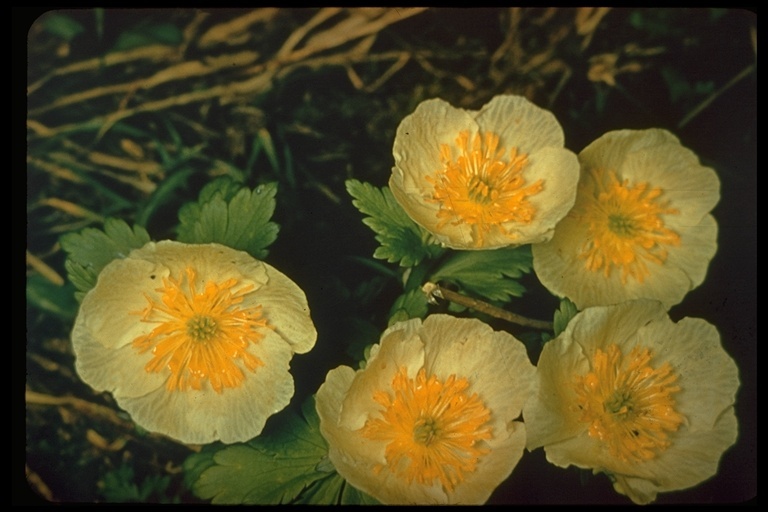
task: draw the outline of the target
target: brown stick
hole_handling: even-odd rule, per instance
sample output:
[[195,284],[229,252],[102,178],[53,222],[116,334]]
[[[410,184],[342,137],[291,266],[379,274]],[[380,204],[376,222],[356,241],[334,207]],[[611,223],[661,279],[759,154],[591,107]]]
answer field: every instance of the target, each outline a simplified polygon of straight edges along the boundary
[[532,319],[510,312],[487,303],[458,293],[440,286],[434,283],[427,283],[421,288],[427,296],[428,301],[435,303],[434,298],[439,298],[447,300],[485,314],[519,325],[542,330],[553,331],[553,324],[550,322]]

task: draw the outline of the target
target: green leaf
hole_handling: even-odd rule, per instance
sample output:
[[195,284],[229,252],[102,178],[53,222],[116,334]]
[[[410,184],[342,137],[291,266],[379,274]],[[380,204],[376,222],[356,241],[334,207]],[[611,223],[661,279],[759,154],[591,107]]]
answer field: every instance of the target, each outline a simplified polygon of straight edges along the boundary
[[506,248],[483,251],[457,251],[431,276],[430,281],[447,281],[455,283],[465,290],[494,301],[509,301],[511,297],[520,297],[526,289],[516,279],[531,271],[532,261],[529,245],[514,248]]
[[197,497],[211,500],[213,504],[287,504],[292,503],[337,504],[344,500],[360,503],[371,498],[359,495],[359,491],[345,493],[343,481],[337,474],[327,458],[328,447],[319,430],[319,420],[315,408],[314,399],[310,398],[304,404],[300,415],[286,411],[273,419],[267,430],[260,436],[246,443],[217,446],[212,453],[201,452],[190,457],[184,465],[185,470],[197,475],[190,487]]
[[170,23],[161,23],[157,24],[143,24],[121,33],[112,51],[122,51],[143,46],[147,46],[155,44],[172,45],[180,44],[182,40],[182,33],[178,27]]
[[221,177],[205,186],[201,191],[197,203],[189,203],[180,209],[179,214],[178,240],[187,243],[217,243],[248,252],[257,259],[264,259],[268,253],[267,247],[276,240],[279,229],[277,224],[270,221],[276,206],[275,197],[278,186],[274,183],[261,185],[253,190],[244,187],[228,177]]
[[355,180],[346,180],[346,189],[353,198],[352,204],[365,216],[362,222],[374,231],[376,240],[381,244],[375,251],[373,256],[404,267],[411,267],[416,265],[426,258],[434,258],[443,253],[443,248],[431,241],[431,235],[411,219],[397,202],[388,187],[378,188],[372,185]]
[[555,311],[553,323],[554,337],[556,337],[565,330],[566,327],[569,322],[578,312],[578,310],[575,304],[567,298],[561,300],[559,309]]
[[304,492],[296,504],[329,504],[352,505],[378,505],[382,504],[372,497],[356,489],[343,479],[338,473],[335,472],[324,479],[318,481],[313,484]]
[[67,41],[70,41],[84,31],[84,27],[77,21],[69,16],[58,13],[52,13],[45,17],[43,24],[46,31]]
[[404,321],[413,318],[423,318],[427,315],[428,309],[428,305],[425,293],[420,289],[413,289],[399,296],[395,301],[391,309],[390,308],[388,327],[399,321]]
[[77,233],[70,233],[63,235],[60,239],[61,246],[67,254],[65,265],[69,279],[80,293],[75,294],[79,301],[87,291],[95,286],[98,275],[105,266],[113,260],[119,258],[124,258],[134,249],[142,247],[151,240],[149,235],[143,227],[137,226],[131,227],[122,220],[110,218],[105,221],[104,231],[94,228],[87,228]]
[[74,299],[74,291],[70,283],[60,286],[55,284],[38,274],[32,274],[27,278],[26,285],[26,296],[27,302],[41,310],[54,315],[64,320],[73,320],[77,314],[78,304]]

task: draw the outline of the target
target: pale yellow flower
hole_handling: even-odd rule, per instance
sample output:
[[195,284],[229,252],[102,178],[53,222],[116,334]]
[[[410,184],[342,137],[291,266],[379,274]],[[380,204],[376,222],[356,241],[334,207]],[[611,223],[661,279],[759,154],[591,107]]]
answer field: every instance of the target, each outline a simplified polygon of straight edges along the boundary
[[674,135],[661,129],[611,131],[593,142],[580,153],[581,175],[576,203],[571,212],[559,223],[551,241],[532,246],[534,269],[542,284],[554,294],[568,297],[581,309],[591,306],[613,304],[637,297],[662,301],[668,308],[680,302],[689,291],[703,282],[709,263],[717,250],[717,223],[709,213],[719,201],[719,180],[713,169],[701,165],[697,156],[682,145]]
[[425,320],[415,319],[395,324],[383,333],[380,344],[373,346],[365,368],[357,371],[345,365],[330,371],[315,396],[321,431],[329,444],[329,457],[339,474],[352,485],[386,504],[483,504],[499,484],[507,478],[522,456],[525,443],[525,426],[518,420],[535,372],[522,343],[508,333],[495,331],[477,319],[460,319],[445,315],[432,315]]
[[576,155],[564,148],[564,135],[561,127],[552,113],[537,106],[521,96],[504,95],[495,97],[478,111],[469,111],[453,107],[443,100],[433,99],[422,102],[413,113],[403,119],[397,130],[393,150],[395,164],[389,184],[395,198],[413,220],[431,233],[438,242],[455,249],[489,249],[544,241],[551,238],[555,225],[573,206],[579,170]]
[[739,385],[738,369],[732,358],[724,351],[716,328],[702,319],[686,318],[677,323],[671,321],[663,304],[649,300],[635,300],[612,306],[587,308],[572,319],[563,333],[545,345],[537,365],[537,377],[533,393],[523,412],[528,435],[526,447],[530,450],[543,446],[548,460],[559,467],[575,466],[609,474],[616,491],[627,496],[635,503],[646,504],[656,499],[657,493],[690,488],[715,475],[721,455],[736,441],[738,429],[734,409],[735,396]]
[[219,440],[228,443],[246,441],[260,434],[268,417],[286,407],[294,392],[293,380],[288,370],[292,354],[308,352],[315,344],[316,334],[304,293],[294,282],[273,267],[242,252],[218,244],[190,245],[171,241],[151,242],[108,264],[99,275],[96,286],[84,296],[72,333],[78,375],[96,390],[111,392],[119,405],[129,413],[135,422],[147,430],[161,433],[186,443],[201,444]]

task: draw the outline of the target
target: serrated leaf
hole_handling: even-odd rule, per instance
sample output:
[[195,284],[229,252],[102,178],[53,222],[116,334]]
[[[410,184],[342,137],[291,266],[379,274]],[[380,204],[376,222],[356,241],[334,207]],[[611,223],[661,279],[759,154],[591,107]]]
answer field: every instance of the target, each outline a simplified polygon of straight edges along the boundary
[[327,504],[350,505],[381,505],[379,501],[365,493],[358,490],[352,486],[337,473],[335,472],[325,479],[319,480],[309,487],[301,497],[297,504]]
[[431,235],[411,219],[397,202],[388,187],[378,188],[370,184],[354,180],[347,180],[345,184],[348,192],[353,198],[352,203],[360,212],[367,216],[361,221],[374,231],[376,240],[381,244],[374,252],[373,256],[404,267],[411,267],[416,265],[426,258],[434,258],[443,252],[443,248],[431,242]]
[[[276,504],[296,502],[302,493],[315,483],[328,477],[328,472],[318,470],[328,453],[328,447],[319,430],[319,420],[314,405],[314,399],[309,399],[302,409],[302,416],[285,410],[269,427],[269,431],[248,442],[226,446],[217,450],[211,457],[213,464],[203,457],[195,464],[206,466],[192,486],[192,490],[198,497],[211,500],[215,504]],[[328,493],[317,493],[324,496]]]
[[564,331],[569,322],[578,312],[578,310],[575,304],[567,298],[561,300],[559,309],[555,311],[553,322],[554,338]]
[[427,299],[425,293],[420,289],[413,289],[399,296],[395,301],[390,310],[388,327],[399,321],[404,321],[413,318],[423,318],[427,315],[428,309]]
[[143,227],[139,226],[130,227],[126,222],[118,219],[110,218],[105,221],[104,231],[94,228],[87,228],[77,233],[70,233],[63,235],[60,239],[61,246],[67,254],[65,265],[69,279],[80,293],[76,294],[78,298],[95,286],[98,275],[105,266],[114,259],[126,257],[132,250],[143,246],[150,241],[149,235]]
[[455,283],[465,290],[494,301],[508,301],[512,297],[521,297],[526,288],[515,279],[531,271],[532,261],[530,249],[528,245],[515,248],[506,248],[483,251],[457,251],[435,272],[430,276],[430,281],[449,281]]
[[202,189],[197,203],[189,203],[180,209],[179,214],[178,240],[187,243],[219,243],[235,249],[246,251],[258,259],[264,259],[268,253],[267,248],[276,240],[279,229],[277,224],[270,221],[276,206],[275,197],[278,186],[274,183],[261,185],[252,190],[236,183],[228,177],[221,177]]

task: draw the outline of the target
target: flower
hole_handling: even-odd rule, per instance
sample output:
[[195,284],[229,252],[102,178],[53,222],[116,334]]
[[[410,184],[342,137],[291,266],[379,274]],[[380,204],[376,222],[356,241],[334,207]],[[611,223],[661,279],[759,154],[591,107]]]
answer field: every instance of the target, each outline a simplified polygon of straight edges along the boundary
[[329,444],[329,457],[339,474],[353,486],[388,504],[483,504],[499,484],[508,477],[522,455],[525,443],[525,426],[517,420],[527,397],[535,370],[522,343],[506,332],[495,332],[480,320],[455,318],[447,315],[432,315],[425,320],[413,319],[395,324],[383,333],[379,344],[373,346],[364,369],[356,371],[346,365],[331,370],[315,396],[321,432]]
[[259,435],[268,417],[286,407],[294,392],[293,381],[288,369],[293,353],[305,353],[314,346],[316,335],[304,293],[291,280],[271,266],[244,253],[218,244],[190,245],[171,241],[151,242],[104,267],[94,288],[84,296],[72,333],[77,372],[84,381],[97,390],[111,392],[119,405],[143,428],[166,435],[185,443],[203,444],[219,440],[226,443],[245,441]]
[[647,504],[656,499],[657,493],[685,489],[696,485],[716,474],[720,456],[736,441],[738,428],[733,406],[739,382],[737,365],[723,349],[717,329],[703,319],[685,318],[676,324],[667,316],[665,306],[657,301],[639,299],[612,306],[587,308],[572,319],[564,332],[544,346],[538,362],[536,384],[523,413],[528,435],[526,447],[530,450],[543,446],[548,460],[559,467],[576,466],[610,474],[615,490],[639,504]]
[[495,97],[478,111],[458,110],[439,98],[422,102],[412,114],[403,119],[397,130],[393,149],[395,164],[389,183],[393,195],[410,217],[433,235],[438,242],[455,249],[489,249],[544,241],[551,238],[555,225],[573,206],[579,170],[576,155],[565,149],[563,131],[553,114],[533,104],[523,97],[508,95]]
[[686,293],[703,282],[709,263],[717,250],[717,224],[709,213],[719,200],[719,180],[713,169],[702,166],[694,153],[682,146],[674,135],[662,129],[624,130],[608,132],[585,148],[578,156],[582,167],[576,202],[572,210],[557,226],[550,242],[532,245],[534,269],[541,283],[555,295],[568,297],[581,309],[591,306],[615,304],[629,299],[644,298],[659,300],[669,307],[681,302]]

